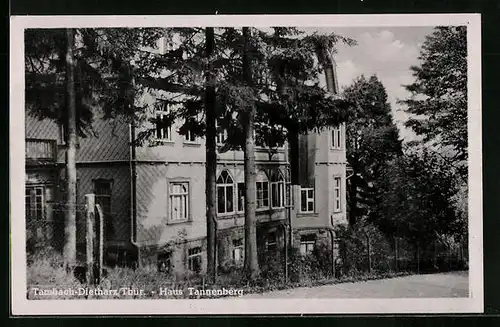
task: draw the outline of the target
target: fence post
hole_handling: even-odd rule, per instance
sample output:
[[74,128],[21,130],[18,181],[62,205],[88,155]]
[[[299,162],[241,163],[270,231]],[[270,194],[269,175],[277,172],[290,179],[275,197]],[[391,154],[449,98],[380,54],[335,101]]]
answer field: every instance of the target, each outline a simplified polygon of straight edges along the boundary
[[420,274],[420,244],[418,240],[417,243],[417,274]]
[[371,273],[372,271],[371,254],[371,249],[370,238],[368,234],[366,234],[367,247],[368,263],[368,272]]
[[97,240],[98,238],[97,258],[98,262],[97,267],[97,274],[96,278],[100,284],[103,266],[103,254],[104,232],[104,226],[103,228],[104,221],[104,217],[102,209],[100,205],[96,203],[96,207],[98,212],[98,228],[97,233],[98,231]]
[[94,267],[94,239],[95,235],[94,231],[95,219],[95,194],[85,194],[86,204],[86,266],[86,279],[88,284],[95,284]]
[[399,272],[398,261],[398,240],[397,236],[393,237],[395,238],[395,270],[397,274]]

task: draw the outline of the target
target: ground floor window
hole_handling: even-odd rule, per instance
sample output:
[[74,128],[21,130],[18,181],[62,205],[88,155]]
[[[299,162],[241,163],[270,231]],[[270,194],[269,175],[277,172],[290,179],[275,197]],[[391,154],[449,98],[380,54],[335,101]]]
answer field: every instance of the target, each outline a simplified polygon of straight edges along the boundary
[[267,234],[266,245],[266,250],[268,251],[272,251],[276,250],[277,246],[277,237],[276,232],[272,231],[274,232],[270,232]]
[[335,178],[334,176],[334,212],[340,212],[341,210],[341,177],[336,176]]
[[201,272],[202,262],[202,251],[201,247],[195,247],[188,250],[188,269],[192,272],[198,273]]
[[95,199],[96,203],[100,205],[102,212],[104,216],[104,231],[106,239],[112,239],[114,236],[114,230],[112,214],[112,180],[102,179],[98,179],[94,181],[94,187]]
[[43,185],[37,186],[26,186],[25,195],[25,210],[27,233],[27,238],[38,242],[43,241],[50,241],[53,237],[53,212],[54,208],[52,208],[53,189],[51,186]]
[[26,187],[25,200],[26,216],[32,220],[40,220],[44,219],[45,214],[44,213],[45,203],[44,190],[44,186],[38,186],[34,187]]
[[172,253],[170,252],[162,252],[164,253],[159,253],[157,259],[158,268],[158,272],[163,273],[169,274],[171,271],[171,261]]
[[244,252],[243,239],[241,238],[239,239],[233,240],[233,253],[232,251],[233,261],[236,263],[240,263],[243,261],[244,257]]
[[314,249],[316,242],[316,235],[312,234],[308,234],[310,235],[303,235],[301,236],[300,245],[300,252],[302,255],[306,255],[312,253]]

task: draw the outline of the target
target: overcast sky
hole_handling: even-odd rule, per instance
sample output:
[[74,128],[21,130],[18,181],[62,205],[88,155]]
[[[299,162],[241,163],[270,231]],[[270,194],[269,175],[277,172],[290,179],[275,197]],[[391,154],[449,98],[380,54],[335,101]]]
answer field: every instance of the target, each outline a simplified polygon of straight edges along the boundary
[[409,67],[413,65],[419,65],[418,57],[421,45],[425,39],[425,36],[432,33],[434,27],[416,27],[350,28],[332,28],[324,29],[312,28],[306,30],[315,30],[319,32],[330,33],[332,32],[355,39],[359,44],[352,47],[339,44],[336,58],[339,83],[341,89],[351,84],[353,79],[363,74],[368,77],[375,73],[386,88],[394,119],[400,129],[400,135],[406,140],[415,138],[411,131],[405,129],[402,124],[406,119],[405,113],[398,110],[401,106],[396,103],[397,100],[406,98],[408,94],[401,84],[410,84],[413,80]]

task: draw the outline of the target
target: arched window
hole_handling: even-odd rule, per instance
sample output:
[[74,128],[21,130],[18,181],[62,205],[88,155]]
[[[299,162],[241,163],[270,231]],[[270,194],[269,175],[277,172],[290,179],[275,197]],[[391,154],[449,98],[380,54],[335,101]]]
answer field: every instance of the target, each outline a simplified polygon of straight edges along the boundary
[[227,170],[223,170],[216,181],[217,185],[217,213],[221,214],[230,213],[234,212],[234,183],[232,178]]
[[256,179],[256,207],[257,209],[261,209],[268,208],[269,206],[269,183],[267,177],[263,172],[259,171],[257,174]]
[[282,174],[279,170],[273,170],[271,174],[271,204],[273,208],[279,208],[284,207],[285,184],[284,178]]

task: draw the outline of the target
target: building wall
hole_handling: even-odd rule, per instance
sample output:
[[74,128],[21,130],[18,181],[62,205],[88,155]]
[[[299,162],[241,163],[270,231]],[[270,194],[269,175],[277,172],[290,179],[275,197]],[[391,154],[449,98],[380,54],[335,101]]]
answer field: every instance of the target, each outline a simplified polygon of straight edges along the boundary
[[[346,167],[347,163],[345,149],[345,127],[341,125],[341,133],[342,145],[340,149],[332,149],[332,130],[328,129],[318,133],[308,135],[301,138],[300,146],[301,160],[300,158],[301,187],[314,187],[315,191],[315,208],[314,213],[301,213],[300,208],[301,200],[299,187],[294,191],[294,213],[292,216],[292,224],[294,228],[331,228],[337,225],[346,223]],[[334,212],[334,177],[341,177],[341,208],[340,212]]]
[[[159,163],[138,163],[136,167],[137,178],[136,182],[137,206],[137,242],[140,246],[166,243],[170,241],[180,241],[187,238],[192,239],[206,236],[205,211],[204,165],[198,163],[194,164],[171,164],[157,162]],[[168,183],[175,180],[181,180],[189,183],[189,221],[176,223],[169,222],[168,211]]]
[[[118,164],[114,165],[106,164],[77,164],[77,203],[81,209],[85,204],[86,200],[85,195],[95,193],[94,182],[99,179],[110,180],[112,185],[111,194],[111,223],[108,230],[105,233],[105,246],[127,246],[130,242],[131,229],[130,220],[131,222],[130,209],[131,204],[130,197],[131,188],[130,185],[130,171],[128,165]],[[85,223],[84,210],[81,210],[81,219],[79,219],[79,225],[77,243],[85,243]],[[109,219],[109,216],[104,219]]]
[[[111,120],[102,120],[102,113],[96,111],[94,121],[92,125],[93,134],[89,134],[85,137],[79,137],[78,147],[76,155],[77,162],[128,161],[130,157],[129,134],[129,125],[124,121],[119,119]],[[58,145],[58,162],[64,163],[65,159],[65,151],[64,142],[61,130],[57,123],[49,119],[40,120],[31,116],[26,113],[25,120],[25,138],[56,140]]]
[[[141,247],[148,247],[152,249],[142,253],[143,256],[155,256],[153,248],[159,248],[168,243],[176,243],[206,238],[205,166],[198,163],[177,163],[143,162],[137,164],[137,244]],[[189,220],[184,222],[175,222],[169,221],[168,210],[169,203],[168,185],[169,181],[185,181],[189,183]],[[219,232],[224,233],[229,230],[240,228],[244,226],[244,212],[237,212],[237,197],[235,192],[233,200],[235,212],[228,214],[218,214],[217,228]],[[282,208],[270,209],[256,211],[257,220],[262,223],[282,220],[286,219],[286,210]],[[234,163],[232,164],[219,164],[217,168],[217,176],[225,169],[230,173],[234,183],[235,190],[238,182],[244,182],[243,164]],[[276,169],[275,165],[268,167],[261,166],[260,174],[265,174],[264,169]],[[145,262],[151,261],[151,259],[144,258]]]
[[[144,144],[136,148],[136,159],[139,161],[152,161],[194,163],[204,163],[206,159],[206,143],[204,137],[199,137],[196,143],[186,142],[184,136],[179,134],[178,130],[182,125],[177,122],[172,125],[172,134],[171,141],[158,141],[153,138],[144,142]],[[255,161],[263,163],[273,161],[286,161],[286,145],[278,149],[276,154],[273,154],[271,158],[267,149],[260,147],[256,147],[255,154]],[[243,151],[227,151],[223,153],[218,152],[218,160],[223,163],[243,162],[244,156]],[[137,138],[142,132],[155,127],[151,123],[145,122],[135,132]]]

